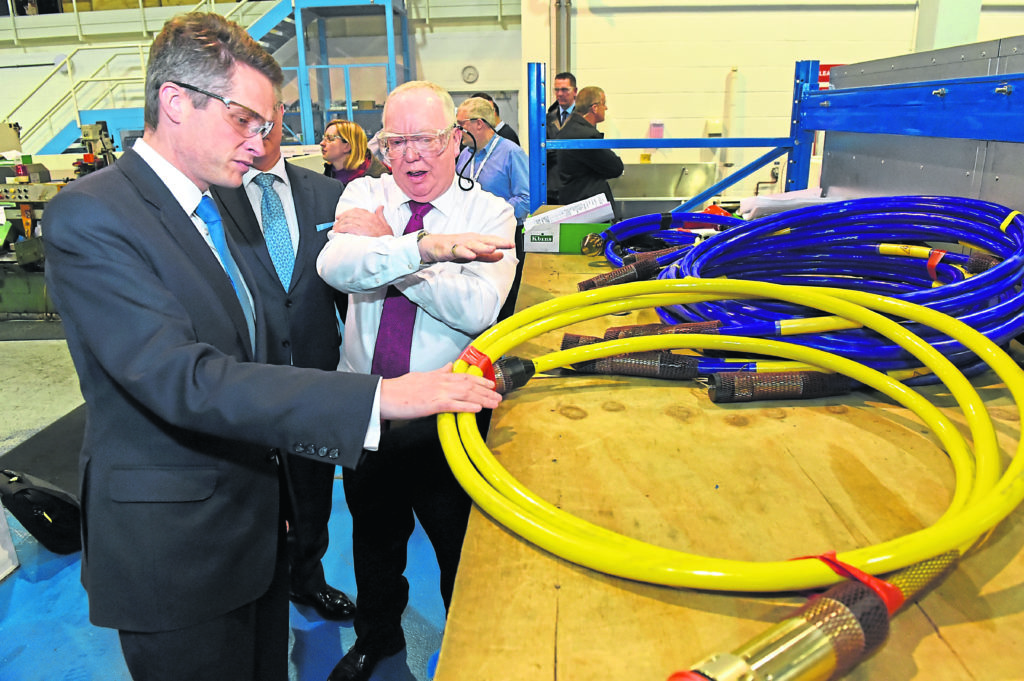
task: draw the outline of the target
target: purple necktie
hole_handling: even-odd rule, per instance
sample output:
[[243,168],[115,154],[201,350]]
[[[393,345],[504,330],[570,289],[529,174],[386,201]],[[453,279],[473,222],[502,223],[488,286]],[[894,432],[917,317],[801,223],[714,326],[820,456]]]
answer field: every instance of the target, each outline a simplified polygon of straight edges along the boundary
[[[418,307],[393,286],[389,286],[383,306],[370,373],[387,378],[393,378],[409,373],[413,328]],[[419,232],[423,227],[423,218],[432,208],[431,203],[422,203],[410,200],[409,205],[412,213],[403,234]]]

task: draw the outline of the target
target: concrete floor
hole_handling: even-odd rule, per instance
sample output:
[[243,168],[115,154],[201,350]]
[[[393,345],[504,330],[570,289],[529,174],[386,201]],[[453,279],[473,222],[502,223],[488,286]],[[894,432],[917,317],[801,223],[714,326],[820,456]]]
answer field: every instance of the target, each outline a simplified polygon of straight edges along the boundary
[[62,416],[83,403],[76,374],[64,340],[45,340],[41,341],[0,341],[0,454],[5,453]]
[[[78,681],[119,681],[128,677],[114,631],[94,627],[88,622],[86,594],[79,581],[80,555],[58,556],[45,550],[5,511],[21,566],[0,583],[0,678],[4,681],[49,681],[53,679],[74,679]],[[0,341],[0,456],[83,403],[75,371],[64,341]],[[429,658],[441,645],[445,614],[438,588],[439,573],[430,543],[418,524],[409,544],[409,561],[406,575],[410,583],[410,603],[402,619],[408,644],[406,650],[380,663],[371,681],[427,681]],[[291,607],[290,681],[322,681],[356,638],[350,621],[339,623],[322,621],[310,608]],[[331,545],[323,562],[328,581],[355,598],[356,594],[351,562],[351,522],[340,477],[335,480],[334,507],[330,524]]]

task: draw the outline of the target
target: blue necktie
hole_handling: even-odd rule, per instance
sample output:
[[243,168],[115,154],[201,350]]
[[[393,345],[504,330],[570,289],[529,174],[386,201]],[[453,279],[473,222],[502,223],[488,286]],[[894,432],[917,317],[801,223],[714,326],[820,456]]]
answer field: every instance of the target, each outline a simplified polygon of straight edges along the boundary
[[[389,286],[383,306],[371,367],[371,373],[387,378],[394,378],[409,373],[413,330],[418,307],[393,286]],[[409,200],[411,215],[403,234],[415,233],[423,229],[423,218],[432,208],[432,204]]]
[[261,173],[252,180],[262,189],[261,214],[264,236],[271,259],[283,287],[287,291],[290,285],[294,268],[295,254],[283,206],[279,196],[272,186],[276,177],[269,173]]
[[212,242],[224,268],[230,279],[245,317],[249,332],[251,347],[255,350],[254,317],[254,312],[244,285],[244,281],[227,245],[222,221],[216,206],[212,198],[204,195],[196,209],[196,213],[206,225]]

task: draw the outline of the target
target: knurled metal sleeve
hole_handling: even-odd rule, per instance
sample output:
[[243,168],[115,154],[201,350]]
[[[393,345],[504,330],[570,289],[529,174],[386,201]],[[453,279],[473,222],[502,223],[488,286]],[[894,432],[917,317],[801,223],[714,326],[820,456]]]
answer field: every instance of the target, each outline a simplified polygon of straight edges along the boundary
[[718,320],[695,322],[670,325],[658,323],[613,327],[608,328],[604,334],[604,340],[613,340],[638,336],[672,334],[718,334],[721,324]]
[[853,381],[844,375],[807,371],[805,372],[767,372],[763,373],[733,372],[717,373],[712,375],[712,384],[709,390],[709,397],[713,403],[733,403],[763,400],[796,399],[805,399],[849,393],[853,386]]
[[667,351],[650,351],[622,354],[578,363],[573,365],[574,370],[584,373],[631,376],[677,380],[694,379],[698,374],[699,358],[695,356],[678,355]]
[[598,337],[569,333],[565,333],[562,338],[560,349],[565,350],[571,349],[579,346],[601,342],[603,339]]
[[498,393],[503,395],[526,384],[535,372],[535,366],[532,361],[513,356],[504,356],[493,364],[496,385],[495,389]]
[[633,253],[628,254],[623,257],[623,264],[628,264],[642,260],[651,259],[656,259],[661,257],[667,255],[690,248],[690,246],[676,246],[654,251],[650,251]]
[[624,283],[649,280],[658,274],[661,268],[654,259],[644,259],[583,281],[577,284],[578,291],[584,291]]
[[845,581],[834,586],[821,595],[809,601],[794,615],[811,623],[828,637],[835,652],[837,665],[831,678],[838,678],[881,645],[889,634],[889,615],[884,601],[869,587],[854,581]]
[[905,599],[903,607],[921,596],[926,591],[942,582],[957,566],[960,556],[958,551],[949,551],[912,565],[890,574],[884,577],[885,581],[897,587],[903,594]]
[[975,251],[969,257],[964,269],[971,274],[977,274],[987,270],[1002,262],[1002,260],[996,256]]

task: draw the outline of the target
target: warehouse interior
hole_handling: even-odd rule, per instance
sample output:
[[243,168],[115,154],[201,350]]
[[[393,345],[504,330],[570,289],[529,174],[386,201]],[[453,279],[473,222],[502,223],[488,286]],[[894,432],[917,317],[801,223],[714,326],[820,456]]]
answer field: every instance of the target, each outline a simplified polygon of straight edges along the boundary
[[[163,0],[66,0],[61,7],[0,0],[1,152],[9,150],[0,197],[8,230],[0,257],[0,467],[35,473],[74,491],[84,408],[77,377],[44,281],[45,205],[64,185],[114,161],[141,133],[145,50],[166,20],[186,10],[216,11],[246,26],[286,69],[284,139],[291,162],[319,171],[325,122],[340,116],[376,133],[387,92],[408,79],[436,81],[459,103],[477,91],[490,92],[530,157],[531,209],[544,213],[547,152],[580,147],[548,139],[545,122],[556,72],[572,71],[579,84],[603,87],[609,111],[600,129],[626,170],[610,182],[621,221],[589,226],[600,247],[527,252],[516,311],[534,310],[544,330],[515,315],[485,339],[506,354],[534,358],[537,373],[506,394],[482,446],[462,419],[441,422],[462,444],[445,453],[475,503],[449,617],[437,592],[438,569],[421,527],[410,542],[407,650],[376,667],[371,680],[661,678],[673,681],[798,679],[1019,680],[1024,642],[1024,470],[1020,446],[1024,312],[1020,310],[1024,196],[1019,95],[1024,91],[1024,1],[884,0],[735,2],[370,0],[171,4]],[[17,567],[0,580],[0,679],[129,679],[114,631],[90,625],[78,556],[50,553],[6,511]],[[350,622],[324,622],[309,608],[290,606],[289,675],[296,680],[323,679],[356,638]],[[941,320],[857,294],[825,296],[729,283],[745,279],[834,287],[846,277],[961,319],[989,341]],[[330,584],[355,595],[348,512],[338,468],[325,567]],[[733,385],[716,372],[780,373],[775,357],[845,377],[839,386]],[[726,330],[688,329],[698,340],[629,340],[613,328],[689,324],[720,315]],[[658,258],[659,277],[618,290],[605,284],[642,279],[626,244],[634,237],[678,252]],[[815,333],[807,352],[714,337],[765,325],[751,337]],[[950,361],[908,350],[899,333],[853,304],[899,319]],[[685,381],[646,368],[694,353]],[[829,320],[816,333],[782,317],[809,309]],[[624,352],[655,352],[635,368],[595,363]],[[881,616],[872,599],[894,582],[905,594]],[[809,245],[843,249],[839,274],[829,269],[831,253],[805,258]],[[812,354],[818,349],[845,353],[880,376]],[[614,339],[621,344],[588,356],[587,345]]]

